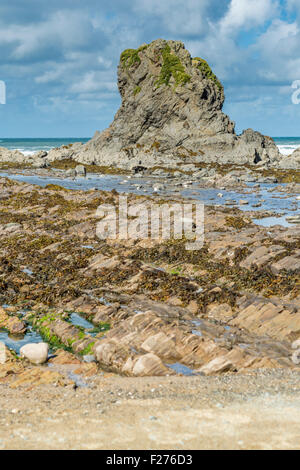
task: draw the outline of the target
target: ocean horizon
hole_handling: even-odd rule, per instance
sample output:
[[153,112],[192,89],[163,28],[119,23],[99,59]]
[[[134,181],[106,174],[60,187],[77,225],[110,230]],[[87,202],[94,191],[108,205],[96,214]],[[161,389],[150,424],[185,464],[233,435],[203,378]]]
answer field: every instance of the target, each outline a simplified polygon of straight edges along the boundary
[[0,147],[4,147],[10,150],[17,150],[27,156],[32,155],[40,150],[49,151],[54,148],[60,147],[64,145],[68,145],[71,143],[81,142],[84,143],[91,139],[91,137],[85,137],[75,138],[65,137],[63,138],[0,138]]
[[[62,138],[0,138],[0,147],[4,147],[10,150],[17,150],[21,152],[25,155],[32,155],[41,150],[49,151],[54,148],[60,147],[72,143],[80,142],[84,143],[91,139],[91,137],[83,137],[77,138],[66,137]],[[295,150],[300,147],[300,137],[273,137],[274,140],[280,152],[284,155],[290,155]]]

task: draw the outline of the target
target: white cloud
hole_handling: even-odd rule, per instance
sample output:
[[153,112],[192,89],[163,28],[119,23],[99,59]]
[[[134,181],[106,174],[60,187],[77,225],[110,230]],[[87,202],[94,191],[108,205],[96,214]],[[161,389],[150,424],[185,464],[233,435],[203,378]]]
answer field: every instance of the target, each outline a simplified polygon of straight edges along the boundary
[[2,24],[0,30],[0,44],[11,44],[15,45],[12,55],[16,60],[25,58],[35,53],[49,49],[57,50],[60,48],[62,52],[71,48],[82,47],[87,44],[91,38],[92,25],[88,16],[79,12],[65,11],[61,10],[52,14],[47,20],[22,26],[14,24],[6,25]]
[[103,78],[101,77],[101,73],[97,73],[93,71],[85,73],[81,80],[77,81],[70,86],[69,91],[72,93],[88,93],[102,91],[117,91],[117,86],[115,82],[103,81]]
[[233,34],[237,32],[241,29],[251,29],[257,26],[262,25],[270,18],[272,18],[277,10],[278,4],[273,0],[231,0],[229,8],[226,14],[220,23],[220,27],[223,34]]
[[[208,60],[215,72],[226,85],[226,103],[234,102],[234,112],[244,115],[243,103],[248,102],[247,113],[252,106],[263,116],[265,107],[277,106],[289,99],[288,88],[293,80],[300,79],[300,0],[210,0],[111,0],[109,4],[95,0],[53,0],[46,2],[35,0],[26,0],[26,9],[20,0],[11,0],[0,6],[0,78],[9,82],[10,95],[18,103],[32,103],[34,97],[43,97],[36,100],[40,107],[57,114],[58,107],[66,113],[85,110],[87,120],[91,114],[106,102],[107,120],[111,120],[119,103],[116,69],[121,51],[126,48],[135,47],[158,38],[182,40],[193,56],[201,56]],[[107,103],[111,103],[111,111]]]
[[290,81],[300,76],[300,61],[298,52],[300,41],[300,31],[299,26],[296,22],[290,23],[280,20],[274,20],[266,32],[260,36],[253,50],[259,53],[261,65],[258,75],[261,77],[274,82]]
[[134,0],[134,10],[139,16],[146,17],[158,18],[161,22],[167,34],[173,34],[178,35],[185,34],[187,35],[202,34],[207,31],[207,10],[210,5],[217,2],[214,0],[172,0],[172,4],[166,1],[160,0]]

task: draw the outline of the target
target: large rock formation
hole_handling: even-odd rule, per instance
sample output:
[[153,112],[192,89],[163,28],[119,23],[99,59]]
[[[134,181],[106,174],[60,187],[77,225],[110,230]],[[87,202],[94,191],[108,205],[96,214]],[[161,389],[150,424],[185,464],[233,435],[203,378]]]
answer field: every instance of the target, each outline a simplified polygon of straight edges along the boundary
[[237,136],[234,130],[235,124],[222,111],[224,100],[224,88],[205,60],[198,58],[192,58],[182,42],[158,39],[147,45],[143,45],[136,50],[132,49],[125,50],[121,55],[118,71],[118,85],[122,100],[122,104],[109,128],[101,133],[97,132],[91,141],[81,148],[78,157],[82,162],[125,167],[139,165],[151,166],[155,165],[174,166],[183,161],[188,162],[215,161],[221,163],[256,164],[260,162],[272,162],[280,157],[279,151],[272,139],[250,129],[244,131],[241,136]]
[[300,148],[298,148],[290,155],[289,155],[285,158],[280,160],[279,165],[278,163],[279,168],[295,170],[300,169]]

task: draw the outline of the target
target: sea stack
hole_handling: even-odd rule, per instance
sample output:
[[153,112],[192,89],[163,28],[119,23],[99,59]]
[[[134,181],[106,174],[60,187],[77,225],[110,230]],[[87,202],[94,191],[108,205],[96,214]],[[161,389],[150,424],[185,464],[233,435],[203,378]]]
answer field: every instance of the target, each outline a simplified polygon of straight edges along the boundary
[[142,45],[137,49],[127,49],[121,55],[118,70],[118,86],[122,99],[122,104],[109,128],[101,132],[96,132],[92,140],[82,147],[78,156],[82,162],[130,168],[139,165],[150,167],[157,165],[175,167],[182,162],[189,163],[210,162],[258,165],[256,164],[275,164],[281,156],[274,142],[271,138],[249,129],[245,130],[239,137],[235,132],[235,124],[222,110],[225,97],[223,85],[202,57],[192,58],[182,42],[169,40],[158,39],[149,44]]

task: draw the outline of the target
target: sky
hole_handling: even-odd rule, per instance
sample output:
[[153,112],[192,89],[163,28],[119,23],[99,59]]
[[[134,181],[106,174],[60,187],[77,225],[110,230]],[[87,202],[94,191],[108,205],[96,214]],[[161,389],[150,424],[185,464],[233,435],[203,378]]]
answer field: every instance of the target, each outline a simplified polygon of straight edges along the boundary
[[6,83],[6,105],[0,104],[0,137],[91,137],[96,130],[102,130],[109,125],[120,105],[120,99],[117,87],[117,67],[122,50],[139,46],[159,38],[181,40],[193,56],[199,56],[207,60],[224,85],[226,98],[224,110],[236,123],[237,133],[249,127],[271,136],[300,136],[300,104],[292,103],[292,95],[297,91],[291,86],[297,80],[300,89],[300,0],[109,0],[11,0],[0,3],[0,80]]

